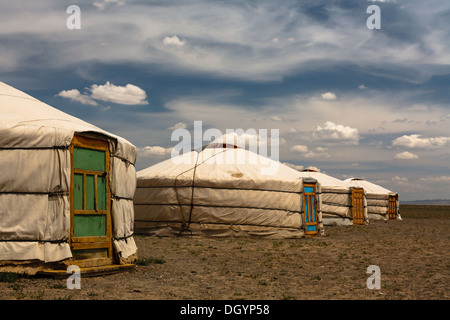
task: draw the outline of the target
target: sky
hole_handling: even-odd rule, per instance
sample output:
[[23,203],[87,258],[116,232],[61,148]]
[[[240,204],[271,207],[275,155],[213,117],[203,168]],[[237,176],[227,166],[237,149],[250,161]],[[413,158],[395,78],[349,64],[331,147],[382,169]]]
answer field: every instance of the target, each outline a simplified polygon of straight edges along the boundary
[[[125,138],[136,146],[138,153],[136,168],[140,170],[169,158],[173,147],[180,143],[171,138],[175,129],[193,130],[195,121],[201,121],[203,130],[213,128],[223,132],[241,129],[245,132],[279,130],[279,160],[301,170],[313,165],[325,173],[340,179],[355,177],[366,179],[399,193],[401,200],[450,199],[450,23],[450,1],[396,0],[297,1],[251,0],[208,1],[203,0],[143,1],[123,0],[65,1],[58,0],[38,1],[0,1],[0,80],[56,108]],[[368,28],[368,22],[376,18],[380,28]],[[379,7],[379,15],[368,9],[372,5]]]

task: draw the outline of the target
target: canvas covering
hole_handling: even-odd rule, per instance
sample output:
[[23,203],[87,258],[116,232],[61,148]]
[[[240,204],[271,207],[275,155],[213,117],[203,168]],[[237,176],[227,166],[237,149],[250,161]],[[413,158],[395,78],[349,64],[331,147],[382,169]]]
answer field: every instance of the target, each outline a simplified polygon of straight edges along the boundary
[[69,147],[75,134],[106,138],[109,142],[111,159],[110,168],[110,182],[112,198],[113,243],[121,258],[126,258],[136,253],[137,249],[133,238],[134,224],[133,199],[136,183],[136,171],[134,166],[136,159],[136,148],[126,140],[58,110],[4,83],[0,82],[0,227],[0,260],[16,261],[35,260],[46,262],[60,261],[72,257],[68,241],[70,229],[70,206],[69,195],[71,168]]
[[[258,236],[272,238],[298,238],[304,236],[303,226],[302,197],[303,180],[299,172],[280,163],[260,156],[245,149],[221,148],[207,148],[202,151],[194,151],[175,157],[154,165],[137,173],[137,187],[134,199],[135,211],[135,232],[139,233],[163,235],[177,235],[185,229],[189,234],[213,236]],[[264,169],[277,168],[273,173],[263,175]],[[319,214],[319,227],[322,232],[321,215]],[[320,207],[320,197],[317,205]]]
[[367,204],[367,210],[369,219],[378,220],[388,220],[389,196],[396,196],[396,213],[397,219],[401,219],[399,212],[399,198],[398,194],[381,186],[366,180],[354,178],[344,180],[344,182],[353,187],[364,188],[366,194]]
[[[321,184],[321,191],[322,207],[321,205],[323,224],[326,225],[352,225],[352,186],[345,182],[321,172],[309,171],[300,172],[301,176],[315,179]],[[367,200],[364,196],[364,220],[366,224],[369,222],[367,207]]]

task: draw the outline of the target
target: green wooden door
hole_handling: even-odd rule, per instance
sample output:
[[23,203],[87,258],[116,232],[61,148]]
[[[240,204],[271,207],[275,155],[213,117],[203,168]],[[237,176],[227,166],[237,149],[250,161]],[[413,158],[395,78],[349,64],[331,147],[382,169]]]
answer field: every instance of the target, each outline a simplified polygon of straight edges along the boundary
[[109,156],[108,146],[107,142],[94,140],[81,137],[75,137],[71,150],[72,154],[72,170],[71,219],[72,223],[71,234],[71,244],[74,260],[82,264],[91,266],[108,264],[112,263],[111,233],[111,217],[110,213],[108,180]]

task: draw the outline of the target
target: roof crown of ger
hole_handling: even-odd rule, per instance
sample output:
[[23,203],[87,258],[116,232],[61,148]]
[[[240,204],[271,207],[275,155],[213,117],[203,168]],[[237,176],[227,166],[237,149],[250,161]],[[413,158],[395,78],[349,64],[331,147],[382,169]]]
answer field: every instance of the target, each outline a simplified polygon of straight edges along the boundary
[[212,143],[208,145],[207,144],[206,148],[227,148],[235,149],[239,148],[235,145],[226,143]]
[[319,169],[315,167],[309,167],[301,171],[306,172],[320,172],[320,169]]

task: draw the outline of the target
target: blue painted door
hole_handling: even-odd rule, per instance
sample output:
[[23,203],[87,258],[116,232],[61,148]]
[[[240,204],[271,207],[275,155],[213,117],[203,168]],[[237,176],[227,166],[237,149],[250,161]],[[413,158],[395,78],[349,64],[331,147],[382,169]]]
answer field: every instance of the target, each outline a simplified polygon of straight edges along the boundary
[[314,236],[318,234],[318,222],[317,209],[316,188],[315,184],[304,184],[303,189],[303,204],[304,220],[305,236]]

